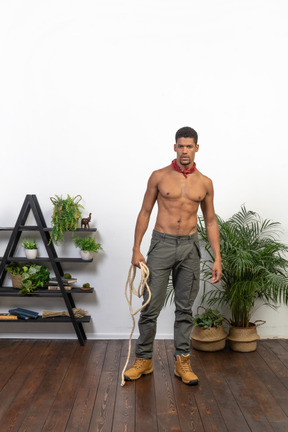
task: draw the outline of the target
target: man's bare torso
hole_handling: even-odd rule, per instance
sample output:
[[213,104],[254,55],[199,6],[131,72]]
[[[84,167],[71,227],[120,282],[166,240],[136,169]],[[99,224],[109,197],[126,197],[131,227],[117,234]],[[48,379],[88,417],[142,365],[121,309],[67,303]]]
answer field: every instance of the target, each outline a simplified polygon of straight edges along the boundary
[[206,198],[211,183],[210,179],[206,177],[198,171],[187,175],[187,178],[181,173],[175,171],[172,167],[168,166],[153,173],[158,187],[157,201],[158,205],[158,213],[155,226],[155,230],[169,234],[176,235],[190,235],[197,231],[197,212],[200,204]]

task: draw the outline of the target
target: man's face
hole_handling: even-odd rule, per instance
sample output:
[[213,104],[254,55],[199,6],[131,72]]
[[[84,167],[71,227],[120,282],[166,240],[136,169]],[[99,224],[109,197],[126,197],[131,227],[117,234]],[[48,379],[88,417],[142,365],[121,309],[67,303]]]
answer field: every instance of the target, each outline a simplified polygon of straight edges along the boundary
[[177,161],[178,165],[183,166],[186,168],[192,168],[193,162],[194,164],[195,153],[198,152],[199,147],[198,143],[197,146],[194,141],[194,138],[179,138],[176,144],[174,144],[174,150],[177,154]]

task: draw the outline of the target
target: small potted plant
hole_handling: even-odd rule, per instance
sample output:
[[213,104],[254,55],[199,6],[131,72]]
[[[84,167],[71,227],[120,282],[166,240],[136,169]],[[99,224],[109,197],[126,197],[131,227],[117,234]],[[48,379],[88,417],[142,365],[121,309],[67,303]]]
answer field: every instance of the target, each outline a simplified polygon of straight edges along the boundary
[[55,243],[57,245],[64,242],[64,235],[66,231],[75,231],[78,226],[78,222],[81,217],[81,211],[84,207],[79,203],[82,198],[79,194],[73,198],[68,194],[66,199],[62,198],[62,196],[55,195],[55,197],[51,197],[50,199],[54,206],[51,223],[51,238]]
[[26,239],[24,241],[23,239],[22,246],[24,247],[26,258],[31,259],[35,259],[37,256],[38,249],[36,240]]
[[[207,351],[212,352],[221,350],[225,348],[226,342],[227,334],[223,327],[222,323],[224,319],[223,315],[216,310],[209,308],[205,309],[205,308],[201,306],[197,309],[197,313],[194,318],[193,323],[193,329],[191,335],[191,339],[193,348],[202,351]],[[204,312],[201,314],[198,313],[199,308],[203,308]]]
[[12,281],[13,287],[22,290],[19,292],[23,295],[31,293],[37,289],[37,287],[43,287],[44,283],[49,281],[50,277],[50,273],[47,267],[31,263],[26,265],[22,265],[16,262],[8,263],[5,268],[10,274]]
[[47,267],[41,265],[33,264],[28,264],[23,266],[23,272],[21,276],[22,280],[22,288],[20,292],[23,295],[34,292],[38,287],[43,287],[44,283],[49,281],[50,277],[50,273]]
[[12,263],[7,264],[5,268],[6,271],[9,272],[11,279],[13,288],[20,289],[22,288],[22,278],[23,268],[19,263],[15,262],[10,262]]
[[77,237],[75,238],[74,239],[74,243],[76,248],[80,248],[81,258],[84,260],[91,260],[93,257],[93,253],[97,253],[101,249],[101,244],[96,242],[93,237]]

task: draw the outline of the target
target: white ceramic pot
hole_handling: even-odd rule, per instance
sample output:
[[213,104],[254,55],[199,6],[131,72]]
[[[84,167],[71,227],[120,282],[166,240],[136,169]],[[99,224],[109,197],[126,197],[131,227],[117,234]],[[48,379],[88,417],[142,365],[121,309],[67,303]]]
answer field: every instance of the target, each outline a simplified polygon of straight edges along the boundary
[[82,260],[86,260],[84,261],[91,260],[93,257],[93,253],[91,252],[81,250],[81,252],[80,250]]
[[25,249],[26,258],[29,259],[35,259],[37,256],[38,249]]

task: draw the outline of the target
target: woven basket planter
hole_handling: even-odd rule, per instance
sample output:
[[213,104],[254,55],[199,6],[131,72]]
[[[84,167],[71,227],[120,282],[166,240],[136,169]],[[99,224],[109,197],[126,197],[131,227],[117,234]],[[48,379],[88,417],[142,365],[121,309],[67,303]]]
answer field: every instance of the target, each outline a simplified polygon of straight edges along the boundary
[[251,323],[249,327],[245,328],[241,327],[235,327],[231,326],[230,329],[228,339],[231,350],[239,352],[254,352],[257,348],[257,340],[260,338],[257,332],[257,326],[266,323],[263,321],[261,321],[261,324]]
[[21,289],[23,288],[22,283],[22,279],[21,275],[14,275],[10,273],[13,288]]
[[207,329],[200,326],[194,326],[192,331],[191,336],[192,347],[197,350],[209,352],[218,351],[224,349],[226,344],[227,334],[222,325],[218,327],[211,327]]

